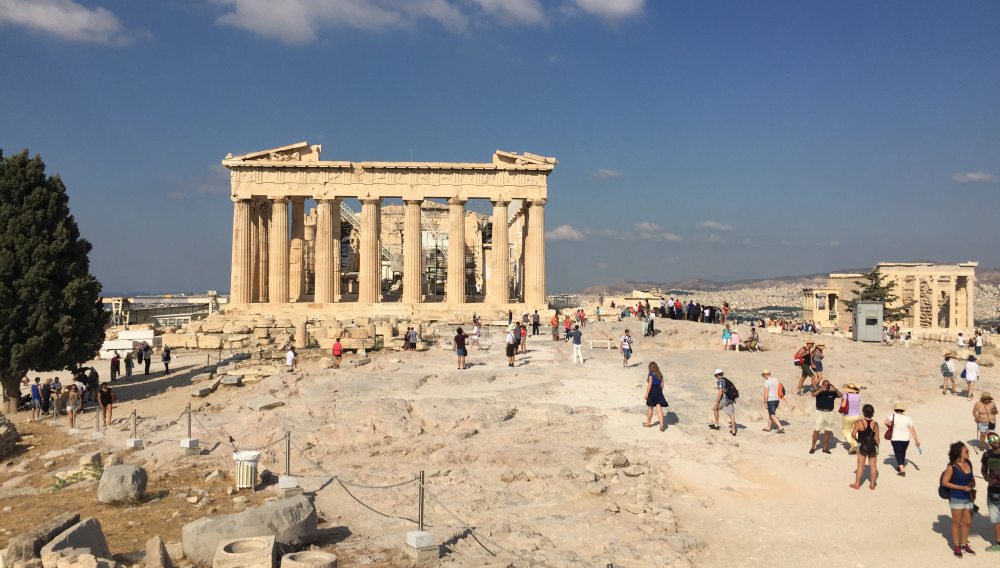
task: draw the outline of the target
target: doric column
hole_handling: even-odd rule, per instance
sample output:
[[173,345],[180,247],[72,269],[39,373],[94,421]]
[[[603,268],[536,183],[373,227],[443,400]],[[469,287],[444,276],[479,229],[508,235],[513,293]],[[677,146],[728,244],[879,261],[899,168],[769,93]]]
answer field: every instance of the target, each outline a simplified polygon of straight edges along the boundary
[[912,327],[918,330],[921,326],[922,287],[922,277],[916,276],[914,280],[914,296],[915,304],[912,309],[913,319]]
[[446,302],[453,304],[461,304],[466,302],[466,284],[465,227],[465,199],[457,198],[450,198],[449,203],[449,220],[447,266],[446,295]]
[[258,275],[259,267],[259,221],[258,223],[259,211],[258,204],[251,199],[249,203],[250,235],[250,280],[247,285],[249,290],[251,303],[259,302],[259,279]]
[[363,199],[362,203],[360,220],[361,230],[359,252],[359,288],[358,299],[359,303],[374,303],[379,301],[381,268],[380,253],[380,199]]
[[305,236],[304,197],[292,197],[291,202],[291,237],[289,255],[289,297],[291,301],[299,301],[305,292]]
[[492,233],[491,272],[487,288],[487,303],[499,305],[509,303],[509,252],[508,229],[508,201],[499,201],[493,201]]
[[330,201],[331,207],[330,213],[332,226],[331,250],[333,271],[332,272],[332,302],[340,302],[342,295],[341,289],[342,271],[342,252],[341,248],[342,242],[342,201],[339,197]]
[[545,199],[529,200],[527,235],[525,242],[525,288],[524,297],[525,303],[534,308],[546,304],[544,224],[544,213]]
[[405,205],[403,236],[403,303],[416,304],[421,301],[423,263],[421,225],[421,206],[422,200],[406,200]]
[[231,278],[230,301],[237,304],[248,304],[251,300],[251,284],[253,273],[252,267],[251,238],[252,229],[251,222],[251,208],[249,200],[235,200],[234,204]]
[[268,235],[270,248],[269,255],[269,304],[283,304],[289,302],[289,250],[288,217],[288,201],[284,197],[271,199],[271,224]]
[[957,277],[953,275],[949,277],[950,283],[949,303],[948,316],[948,328],[957,327],[959,323],[957,311],[958,304],[957,299]]
[[271,208],[269,200],[263,200],[258,203],[257,230],[258,234],[257,253],[257,274],[256,278],[257,294],[256,301],[263,303],[268,301],[269,295],[269,238],[271,218]]
[[315,302],[322,303],[330,303],[334,301],[333,290],[333,256],[332,247],[333,241],[332,202],[328,200],[319,200],[317,204],[315,250]]

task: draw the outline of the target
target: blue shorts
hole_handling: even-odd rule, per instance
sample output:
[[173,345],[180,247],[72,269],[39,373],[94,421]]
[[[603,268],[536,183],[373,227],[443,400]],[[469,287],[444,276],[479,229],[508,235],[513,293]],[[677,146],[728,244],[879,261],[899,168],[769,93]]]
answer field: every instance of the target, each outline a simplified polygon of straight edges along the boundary
[[822,361],[815,361],[814,363],[816,373],[817,372],[823,372],[823,366]]
[[33,408],[40,410],[42,409],[42,401],[39,399],[32,398],[32,404]]
[[456,355],[462,357],[467,356],[467,349],[463,347],[464,348],[460,348],[456,349]]
[[973,504],[972,500],[968,499],[956,498],[949,498],[949,506],[951,510],[973,509]]
[[767,401],[767,405],[768,411],[769,416],[774,416],[779,405],[780,401],[778,399],[773,401]]
[[632,354],[632,350],[630,349],[623,349],[623,355],[625,359],[629,359],[630,358]]

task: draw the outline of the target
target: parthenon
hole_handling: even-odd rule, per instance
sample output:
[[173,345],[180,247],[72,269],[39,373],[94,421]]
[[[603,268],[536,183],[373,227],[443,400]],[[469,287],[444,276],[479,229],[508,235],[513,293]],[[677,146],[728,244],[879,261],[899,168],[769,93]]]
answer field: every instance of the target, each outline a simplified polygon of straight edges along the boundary
[[[230,171],[233,212],[231,294],[228,313],[321,312],[343,317],[382,316],[415,316],[435,319],[467,314],[546,309],[544,221],[548,176],[557,164],[555,159],[525,152],[521,154],[497,150],[489,163],[383,162],[321,161],[321,146],[300,143],[238,156],[228,155],[221,163]],[[428,271],[426,244],[435,227],[428,227],[428,217],[439,216],[447,207],[447,229],[436,248],[447,274]],[[385,200],[401,200],[402,222],[398,235],[382,226]],[[466,209],[469,200],[489,200],[493,214],[477,216]],[[385,241],[401,244],[401,277],[394,287],[393,275],[400,259]],[[344,201],[360,202],[358,216]],[[482,240],[469,240],[469,228]],[[314,210],[306,211],[309,199],[314,200]]]

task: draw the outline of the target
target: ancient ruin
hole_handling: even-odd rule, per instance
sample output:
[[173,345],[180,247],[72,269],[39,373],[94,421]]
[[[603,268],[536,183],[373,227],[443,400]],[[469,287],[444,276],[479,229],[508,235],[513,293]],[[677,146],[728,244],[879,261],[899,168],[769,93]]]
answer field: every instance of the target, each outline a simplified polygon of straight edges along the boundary
[[[881,272],[886,282],[896,282],[895,293],[899,298],[897,305],[903,305],[912,301],[911,316],[899,324],[914,331],[947,329],[970,330],[974,327],[974,304],[975,272],[978,262],[967,262],[954,265],[946,265],[923,262],[903,263],[892,263],[882,262],[874,267]],[[854,298],[857,288],[855,282],[863,278],[861,273],[831,273],[827,286],[804,288],[803,319],[845,330],[851,325],[851,316],[844,303]]]
[[[230,172],[234,209],[231,292],[227,313],[293,316],[323,314],[339,318],[370,317],[411,317],[427,319],[466,317],[474,312],[490,316],[511,309],[518,313],[546,308],[545,279],[544,210],[547,198],[547,177],[557,165],[554,158],[496,150],[491,163],[375,162],[321,161],[321,147],[303,142],[239,156],[228,155],[222,163]],[[492,218],[467,211],[468,200],[485,199],[492,203]],[[361,202],[357,216],[347,203],[350,199]],[[316,204],[307,214],[307,199]],[[401,205],[386,204],[386,200],[401,200]]]

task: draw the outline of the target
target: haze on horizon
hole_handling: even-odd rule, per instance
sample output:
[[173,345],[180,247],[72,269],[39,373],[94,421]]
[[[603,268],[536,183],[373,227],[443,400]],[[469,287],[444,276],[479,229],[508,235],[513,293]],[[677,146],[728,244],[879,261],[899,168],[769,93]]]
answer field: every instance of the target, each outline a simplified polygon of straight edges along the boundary
[[731,280],[807,274],[921,258],[944,262],[979,261],[981,267],[1000,267],[1000,224],[1000,35],[1000,4],[985,0],[960,3],[829,4],[786,1],[686,3],[639,0],[439,0],[434,2],[321,0],[275,3],[258,0],[209,0],[144,4],[115,0],[0,0],[0,147],[6,156],[27,148],[65,181],[82,234],[94,244],[91,267],[107,292],[228,289],[232,211],[226,173],[218,163],[225,156],[306,140],[324,147],[324,159],[434,161],[487,161],[495,148],[557,156],[547,209],[548,285],[550,294],[624,279],[663,282],[692,278]]

